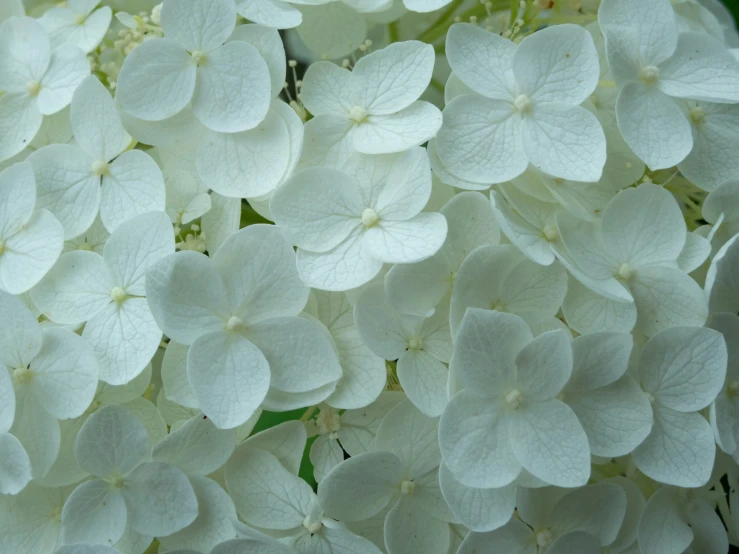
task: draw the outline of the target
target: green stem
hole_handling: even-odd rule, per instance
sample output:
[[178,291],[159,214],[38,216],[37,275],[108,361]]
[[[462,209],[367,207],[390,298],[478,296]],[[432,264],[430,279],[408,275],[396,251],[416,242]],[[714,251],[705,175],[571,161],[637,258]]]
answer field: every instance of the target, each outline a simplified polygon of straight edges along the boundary
[[[444,36],[450,27],[455,23],[457,18],[449,18],[436,26],[433,26],[419,36],[417,40],[428,43],[432,43]],[[479,4],[461,13],[459,16],[460,21],[467,21],[472,17],[479,17],[487,15],[487,10],[485,5]]]
[[394,21],[388,24],[388,31],[389,39],[390,43],[396,43],[399,39],[399,33],[398,28],[397,21]]
[[432,23],[418,38],[419,41],[428,42],[423,38],[426,33],[428,33],[437,27],[445,22],[456,10],[460,6],[464,0],[453,0],[449,5]]
[[443,94],[444,92],[444,86],[439,80],[435,79],[431,79],[430,84],[432,87],[438,91]]

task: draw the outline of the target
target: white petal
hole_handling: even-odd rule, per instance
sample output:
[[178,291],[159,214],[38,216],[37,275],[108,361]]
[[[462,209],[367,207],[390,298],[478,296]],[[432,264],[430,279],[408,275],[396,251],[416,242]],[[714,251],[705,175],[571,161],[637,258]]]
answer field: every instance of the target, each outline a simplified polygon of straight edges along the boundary
[[655,88],[646,88],[642,83],[630,83],[620,92],[616,107],[616,112],[619,128],[627,144],[652,170],[664,169],[680,163],[689,153],[693,146],[692,134],[689,122],[676,103],[670,98]]
[[426,514],[409,498],[403,498],[389,511],[385,521],[385,541],[389,554],[399,554],[407,552],[422,552],[430,554],[446,554],[450,547],[450,533],[449,526]]
[[457,554],[491,554],[504,549],[507,554],[535,554],[537,550],[535,538],[531,529],[519,519],[514,518],[504,526],[489,533],[469,533],[463,542]]
[[357,228],[351,233],[347,239],[335,248],[324,253],[314,253],[299,248],[297,252],[297,267],[301,280],[307,285],[322,290],[344,291],[358,287],[368,282],[379,273],[382,268],[383,262],[373,256],[364,245],[361,229]]
[[371,115],[386,115],[393,114],[411,105],[426,89],[431,79],[435,57],[432,45],[413,40],[393,44],[363,57],[355,64],[352,74],[354,79],[360,78],[363,85],[361,89],[359,102]]
[[201,227],[205,238],[206,248],[209,254],[213,255],[224,241],[233,233],[239,229],[241,210],[241,199],[225,197],[213,191],[210,196],[211,198],[211,208],[201,219]]
[[[551,265],[555,258],[550,243],[546,238],[542,229],[523,218],[520,212],[512,204],[496,191],[490,191],[491,204],[497,221],[506,238],[531,260],[541,265]],[[528,196],[529,207],[538,208],[534,203],[539,201]],[[544,203],[539,202],[539,207],[543,207]]]
[[13,383],[11,379],[10,374],[5,366],[0,365],[0,434],[6,433],[11,428],[15,416],[16,404],[15,392],[13,387]]
[[[121,490],[128,512],[128,523],[132,528],[140,533],[151,536],[166,536],[183,529],[195,520],[198,512],[198,506],[196,497],[188,479],[180,470],[168,464],[156,462],[145,462],[132,471],[125,479],[126,486]],[[152,497],[157,499],[156,503],[151,501]]]
[[[37,320],[19,298],[3,291],[0,295],[0,312],[4,313],[0,321],[0,362],[11,368],[26,367],[38,353],[42,345],[42,329]],[[5,382],[6,373],[1,379],[0,396],[3,400],[3,404],[0,428],[3,432],[7,431],[4,424],[8,422],[12,423],[14,410],[13,393],[13,387],[9,379]]]
[[30,368],[33,372],[32,387],[39,403],[54,416],[60,419],[70,419],[82,415],[92,401],[97,387],[98,375],[98,363],[90,346],[76,334],[64,328],[49,328],[44,330],[43,344],[38,354],[31,363]]
[[487,32],[479,27],[465,23],[452,25],[447,34],[446,43],[446,51],[449,63],[457,77],[476,92],[485,96],[502,100],[514,98],[516,84],[512,69],[516,45],[511,41],[503,38],[496,34]]
[[637,313],[635,304],[615,301],[600,295],[587,288],[575,279],[569,278],[567,294],[562,305],[562,310],[569,326],[582,334],[595,333],[606,331],[629,333],[636,323]]
[[310,460],[313,467],[314,477],[318,483],[336,466],[344,460],[344,452],[337,441],[326,436],[319,436],[311,446],[310,453]]
[[597,539],[598,546],[596,552],[600,549],[600,545],[609,545],[615,540],[622,525],[627,508],[627,496],[622,487],[616,484],[606,483],[597,483],[572,491],[559,500],[552,512],[552,523],[554,528],[570,531],[582,531]]
[[198,67],[196,84],[192,99],[193,112],[204,125],[213,131],[225,133],[241,132],[256,127],[265,117],[269,108],[271,93],[269,70],[264,60],[254,47],[244,42],[237,41],[226,43],[207,55],[207,62]]
[[242,336],[224,331],[204,334],[193,343],[188,353],[188,375],[195,395],[201,408],[217,427],[224,429],[236,427],[249,419],[258,408],[265,396],[269,386],[269,365],[264,356],[256,346]]
[[235,432],[216,428],[212,422],[203,416],[195,416],[175,431],[171,432],[167,437],[156,445],[152,454],[152,459],[174,465],[189,475],[206,475],[215,471],[224,465],[231,455],[235,446]]
[[9,21],[3,25],[3,32],[0,36],[0,76],[0,88],[10,92],[19,92],[29,81],[40,80],[49,65],[50,59],[50,45],[48,37],[42,25],[37,21],[31,18],[20,17]]
[[335,59],[348,55],[361,45],[366,38],[368,25],[365,15],[359,13],[354,9],[342,2],[338,3],[332,2],[324,6],[304,6],[301,10],[303,21],[296,23],[298,34],[308,49],[316,54],[319,59]]
[[30,155],[28,160],[33,166],[38,188],[37,207],[47,209],[53,213],[64,227],[65,239],[70,239],[79,236],[92,225],[97,214],[100,201],[100,178],[91,174],[90,169],[94,160],[78,148],[64,144],[54,144],[40,149]]
[[0,275],[7,291],[16,294],[21,294],[37,284],[49,271],[57,260],[62,251],[63,245],[64,230],[58,220],[49,212],[45,210],[37,210],[21,231],[7,238],[4,242],[5,250],[0,261]]
[[240,133],[227,134],[210,132],[206,136],[197,151],[196,162],[199,175],[217,193],[231,197],[251,197],[269,193],[280,183],[289,162],[290,152],[289,146],[290,138],[284,121],[275,111],[270,111],[257,127]]
[[568,381],[572,373],[573,359],[571,343],[571,334],[561,329],[543,333],[535,338],[516,355],[515,363],[517,368],[517,385],[526,398],[541,400],[553,398],[559,393]]
[[442,465],[440,469],[440,484],[443,495],[450,508],[461,521],[466,526],[472,531],[479,532],[491,531],[501,527],[510,520],[514,510],[516,501],[516,486],[512,484],[499,488],[485,489],[468,487],[458,482],[446,466]]
[[108,175],[103,176],[102,183],[102,191],[100,203],[100,216],[107,230],[112,233],[124,222],[138,215],[154,211],[164,211],[166,204],[165,200],[166,196],[164,180],[160,169],[149,155],[139,150],[130,150],[120,155],[110,166]]
[[70,104],[74,92],[79,85],[90,73],[90,65],[88,60],[81,50],[74,46],[67,44],[53,50],[49,67],[41,80],[41,88],[37,97],[38,110],[45,115],[51,115],[61,110]]
[[198,409],[198,403],[196,399],[187,375],[187,357],[188,347],[171,340],[167,345],[162,362],[161,372],[163,383],[163,388],[169,400],[190,408]]
[[61,541],[68,544],[83,543],[115,544],[122,537],[127,521],[127,512],[125,504],[119,490],[102,480],[92,480],[81,484],[74,490],[65,503],[61,516],[62,526]]
[[309,515],[315,496],[309,485],[303,480],[287,471],[275,456],[265,451],[257,449],[250,449],[241,457],[239,466],[227,474],[227,486],[239,514],[247,523],[262,528],[282,530],[293,529],[302,525],[304,519]]
[[409,106],[397,112],[388,114],[370,115],[366,121],[355,128],[352,137],[352,144],[356,151],[367,154],[379,154],[401,152],[415,146],[421,145],[435,136],[442,123],[442,115],[438,108],[432,104],[424,101],[416,101]]
[[210,552],[216,545],[234,537],[233,521],[238,518],[232,500],[219,484],[207,478],[198,476],[190,476],[189,479],[196,496],[198,508],[198,516],[190,525],[178,532],[168,536],[158,538],[162,548],[169,552],[175,551],[184,553],[186,548],[195,549],[199,552]]
[[353,179],[344,173],[330,168],[309,168],[298,172],[281,186],[274,194],[269,204],[276,223],[285,229],[293,243],[312,252],[325,252],[338,246],[360,223],[360,217],[364,208],[358,187]]
[[102,256],[86,251],[76,251],[62,255],[58,262],[46,276],[34,289],[32,296],[34,302],[49,319],[58,323],[69,324],[85,322],[112,301],[110,296],[113,285]]
[[72,99],[70,116],[76,141],[85,152],[95,160],[108,162],[120,154],[130,143],[131,139],[122,126],[115,103],[107,90],[95,76],[90,76],[85,79],[76,90]]
[[0,494],[7,495],[15,495],[22,491],[31,480],[31,464],[28,455],[20,442],[15,436],[3,432],[0,436],[0,451],[4,454],[0,460]]
[[211,262],[206,256],[193,252],[181,252],[165,258],[150,268],[146,277],[146,293],[147,301],[157,323],[166,335],[182,344],[189,345],[203,334],[224,329],[229,315],[227,296],[226,291],[220,276]]
[[[248,43],[257,50],[268,66],[271,84],[271,98],[277,97],[282,90],[286,79],[287,62],[284,46],[279,32],[271,25],[248,24],[250,25],[239,25],[230,36],[229,41],[237,40]],[[303,102],[305,97],[305,88],[301,87],[301,91]],[[247,16],[248,20],[255,21],[257,20]]]
[[64,420],[59,422],[60,431],[61,435],[59,452],[54,463],[45,477],[37,482],[44,487],[57,487],[70,485],[79,482],[87,477],[88,473],[80,468],[74,455],[74,445],[76,437],[81,427],[87,419],[86,414],[78,418],[69,420]]
[[237,15],[235,5],[232,0],[171,0],[161,9],[161,26],[166,36],[175,41],[183,48],[191,52],[199,51],[210,52],[223,44],[234,30]]
[[638,312],[637,326],[647,337],[669,327],[687,325],[702,326],[707,316],[707,308],[705,298],[701,293],[699,285],[689,276],[675,268],[655,266],[641,268],[631,282],[630,286]]
[[564,103],[547,103],[536,107],[530,117],[524,117],[521,138],[524,150],[530,162],[539,169],[556,177],[578,181],[594,182],[600,180],[606,159],[606,148],[605,135],[596,117],[580,106],[571,106]]
[[378,197],[375,208],[381,218],[393,220],[401,220],[408,219],[418,214],[428,203],[432,191],[431,174],[428,158],[424,149],[418,147],[407,151],[399,156],[394,162],[387,180]]
[[601,546],[596,538],[590,534],[583,531],[573,531],[565,534],[556,539],[548,549],[551,554],[567,554],[571,552],[577,552],[583,554],[598,554],[601,550]]
[[602,222],[603,243],[606,251],[620,263],[628,263],[635,267],[654,264],[667,264],[675,260],[680,254],[684,246],[687,232],[684,219],[678,204],[668,191],[658,186],[647,184],[634,188],[624,190],[608,203],[603,213]]
[[569,407],[557,400],[550,400],[523,407],[510,418],[510,437],[516,457],[524,468],[547,483],[562,487],[577,487],[586,483],[590,475],[590,451],[587,436],[574,413]]
[[400,357],[408,347],[408,339],[413,335],[418,332],[422,321],[421,317],[402,314],[395,310],[384,293],[383,285],[379,283],[365,289],[355,301],[354,318],[357,328],[365,344],[376,354],[388,360],[394,360]]
[[464,389],[452,398],[442,414],[439,426],[439,443],[444,461],[459,482],[469,487],[480,488],[498,488],[509,484],[517,477],[521,470],[521,466],[514,455],[501,403],[494,399],[482,398]]
[[[330,516],[347,521],[360,521],[381,512],[396,493],[401,473],[401,463],[397,456],[388,452],[368,452],[351,457],[334,468],[319,485],[317,494],[322,508]],[[361,503],[356,502],[356,498],[363,498]]]
[[116,100],[123,110],[135,117],[149,121],[159,121],[173,116],[182,111],[192,98],[196,82],[196,67],[188,53],[175,41],[168,39],[151,39],[137,47],[126,57],[117,80]]
[[307,432],[304,424],[297,420],[290,420],[271,427],[253,435],[243,442],[229,461],[229,465],[238,468],[241,464],[241,458],[247,450],[256,448],[273,454],[281,463],[287,469],[294,475],[298,475],[307,439]]
[[83,425],[78,434],[75,444],[75,455],[81,468],[94,475],[105,477],[116,474],[125,475],[139,465],[150,453],[150,449],[146,429],[131,411],[119,406],[105,406],[91,415]]
[[325,61],[319,61],[309,65],[303,79],[303,86],[301,90],[302,99],[305,107],[313,116],[322,115],[342,115],[353,108],[352,102],[359,93],[359,83],[354,79],[350,71],[333,63]]
[[59,542],[59,520],[49,515],[61,509],[70,490],[47,488],[31,484],[17,496],[0,496],[0,502],[4,515],[0,524],[0,529],[3,537],[0,544],[4,548],[9,548],[13,551],[21,551],[25,548],[30,548],[40,552],[53,552]]
[[301,24],[302,18],[300,11],[290,4],[279,0],[238,0],[237,5],[238,13],[250,21],[279,29],[287,29],[296,27]]
[[650,433],[653,420],[652,411],[649,403],[639,386],[631,377],[625,376],[612,384],[592,390],[565,395],[564,400],[574,411],[588,437],[591,453],[597,456],[609,457],[623,456],[633,451]]
[[645,391],[653,395],[660,405],[682,412],[692,412],[701,410],[710,404],[716,397],[723,385],[726,373],[727,357],[726,345],[722,335],[713,329],[697,327],[675,327],[665,330],[652,337],[643,348],[639,363],[641,384]]
[[521,140],[521,128],[520,119],[515,116],[511,103],[498,100],[493,100],[473,95],[464,95],[456,98],[444,108],[444,124],[439,131],[436,140],[436,150],[440,160],[449,171],[461,178],[479,183],[495,183],[508,181],[523,173],[528,163]]
[[663,483],[684,487],[699,487],[704,485],[710,477],[715,457],[715,441],[709,424],[699,413],[681,413],[654,403],[654,423],[651,434],[631,453],[635,464],[645,475]]
[[6,238],[20,231],[32,216],[36,202],[36,184],[32,166],[25,161],[11,166],[0,173],[0,237]]
[[15,419],[10,431],[20,442],[25,450],[30,461],[32,477],[37,480],[42,478],[46,475],[53,464],[59,452],[61,439],[58,421],[49,412],[39,405],[33,394],[19,387],[16,391],[16,410]]
[[662,554],[668,552],[682,552],[693,542],[694,534],[689,525],[685,523],[680,513],[676,495],[679,491],[671,487],[664,487],[659,489],[650,497],[638,526],[638,544],[641,552],[648,554]]
[[499,394],[501,388],[511,384],[515,376],[515,358],[523,347],[531,341],[533,337],[527,324],[518,316],[501,312],[470,308],[464,315],[456,338],[454,354],[449,368],[459,380],[464,388],[492,396]]
[[39,111],[36,104],[26,93],[6,93],[0,99],[0,160],[6,160],[18,154],[31,143],[41,127],[44,117]]
[[[104,37],[112,20],[112,11],[107,5],[92,13],[86,11],[76,12],[71,9],[61,8],[53,8],[47,11],[39,20],[45,27],[55,47],[68,43],[80,48],[83,52],[88,53],[94,50]],[[79,23],[76,18],[80,15],[87,16],[83,23]]]
[[574,105],[579,105],[591,95],[597,86],[600,72],[597,52],[591,35],[582,27],[570,24],[547,27],[541,32],[528,36],[519,44],[513,59],[513,70],[518,84],[523,92],[533,100],[539,102],[564,102]]
[[340,168],[347,160],[353,151],[353,133],[354,127],[352,121],[344,117],[329,115],[319,115],[309,120],[305,125],[305,141],[300,160],[300,167],[327,166],[325,167]]
[[606,332],[600,332],[577,337],[572,343],[573,360],[574,364],[571,378],[567,385],[567,391],[590,391],[611,384],[623,376],[628,368],[634,341],[632,336],[626,333]]
[[82,336],[90,344],[100,364],[100,380],[113,385],[125,385],[141,373],[157,351],[162,337],[162,333],[155,321],[145,298],[127,298],[120,304],[112,301],[87,322]]
[[404,221],[382,220],[375,226],[368,229],[364,235],[362,242],[372,256],[387,263],[413,263],[430,257],[440,249],[446,239],[447,229],[446,219],[440,213],[422,213],[412,218]]
[[369,406],[359,409],[346,411],[341,417],[341,427],[338,431],[338,435],[343,447],[352,457],[367,451],[372,450],[376,431],[386,413],[393,407],[404,399],[404,395],[397,391],[385,391]]
[[422,350],[408,350],[401,355],[397,363],[397,375],[400,383],[409,398],[418,409],[430,417],[436,417],[441,415],[447,403],[447,383],[449,375],[447,367],[427,352]]

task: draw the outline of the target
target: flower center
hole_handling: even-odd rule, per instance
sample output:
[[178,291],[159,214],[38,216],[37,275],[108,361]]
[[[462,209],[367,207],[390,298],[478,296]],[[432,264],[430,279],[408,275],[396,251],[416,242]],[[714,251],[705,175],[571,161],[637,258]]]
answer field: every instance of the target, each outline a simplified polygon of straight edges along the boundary
[[315,520],[310,516],[306,516],[303,522],[303,525],[311,535],[316,533],[321,530],[323,525],[320,519]]
[[519,113],[524,114],[531,112],[533,105],[532,100],[523,93],[515,98],[514,102],[514,106]]
[[420,350],[423,346],[423,339],[419,337],[413,337],[408,340],[408,348],[411,350]]
[[117,303],[121,303],[125,300],[127,296],[126,292],[123,288],[115,286],[111,291],[110,295],[112,300]]
[[6,246],[6,244],[4,240],[0,240],[0,255],[1,255],[5,252]]
[[619,278],[625,280],[629,280],[633,276],[634,270],[632,266],[628,263],[623,263],[619,268],[617,274]]
[[640,74],[641,80],[646,84],[651,85],[657,82],[660,76],[660,72],[658,67],[649,65],[651,66],[646,66],[641,69]]
[[541,548],[546,548],[551,545],[554,539],[553,532],[549,529],[547,529],[536,533],[536,541],[537,545]]
[[728,394],[730,397],[734,397],[739,396],[739,381],[733,381],[728,385],[727,390]]
[[367,111],[363,108],[359,106],[355,106],[350,109],[349,114],[349,119],[353,121],[358,124],[362,124],[367,120],[368,116]]
[[235,331],[243,328],[244,324],[243,320],[236,316],[231,316],[228,320],[226,324],[226,329],[229,331]]
[[401,482],[400,487],[401,494],[406,496],[414,493],[416,485],[415,485],[414,481],[410,480],[405,480]]
[[200,66],[204,64],[207,60],[207,54],[201,51],[195,51],[191,53],[191,57],[194,62],[196,66]]
[[41,83],[39,81],[33,80],[29,82],[28,82],[25,88],[26,88],[27,92],[32,96],[36,96],[40,91],[41,87]]
[[554,225],[548,224],[543,229],[543,234],[547,241],[551,242],[555,241],[559,239],[559,233],[557,227]]
[[31,382],[33,378],[33,372],[28,368],[24,367],[20,367],[13,370],[13,379],[16,384],[21,385],[25,385]]
[[87,251],[91,251],[91,248],[89,244],[90,243],[84,242],[80,244],[77,249],[80,250]]
[[341,428],[339,413],[328,406],[321,410],[316,419],[316,424],[320,434],[325,434],[336,433]]
[[656,400],[654,396],[651,394],[647,392],[645,392],[646,397],[650,403],[650,404],[654,404]]
[[375,210],[371,208],[366,208],[363,212],[361,216],[361,221],[364,226],[368,228],[376,224],[379,219],[379,216]]
[[517,389],[515,389],[506,394],[505,399],[507,406],[509,410],[514,411],[520,408],[521,404],[523,400],[523,394]]
[[119,476],[120,477],[114,477],[111,481],[111,483],[115,488],[120,489],[124,487],[125,483],[125,482],[124,478]]
[[692,108],[689,112],[689,117],[692,123],[697,126],[702,124],[705,119],[705,112],[703,108],[697,106]]
[[107,162],[98,160],[99,161],[94,161],[91,167],[91,170],[93,174],[100,177],[109,174],[109,165]]
[[58,522],[61,522],[61,518],[63,509],[63,505],[57,505],[52,511],[50,515],[50,518]]
[[86,22],[87,18],[87,16],[82,14],[76,14],[74,20],[77,25],[82,25]]

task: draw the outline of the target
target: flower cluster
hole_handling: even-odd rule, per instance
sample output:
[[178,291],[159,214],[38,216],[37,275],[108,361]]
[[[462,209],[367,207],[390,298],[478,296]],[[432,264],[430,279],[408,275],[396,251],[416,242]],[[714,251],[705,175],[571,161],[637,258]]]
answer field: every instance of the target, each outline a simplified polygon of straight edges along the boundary
[[163,0],[69,0],[62,2],[0,0],[0,554],[726,554],[739,539],[739,39],[728,11],[708,0]]

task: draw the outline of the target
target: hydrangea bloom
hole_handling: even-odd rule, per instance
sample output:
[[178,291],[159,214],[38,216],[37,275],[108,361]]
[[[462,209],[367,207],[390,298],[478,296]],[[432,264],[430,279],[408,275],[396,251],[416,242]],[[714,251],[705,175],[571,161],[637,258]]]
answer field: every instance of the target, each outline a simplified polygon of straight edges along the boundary
[[81,554],[726,554],[739,543],[739,178],[739,31],[720,0],[160,0],[0,0],[0,553]]

